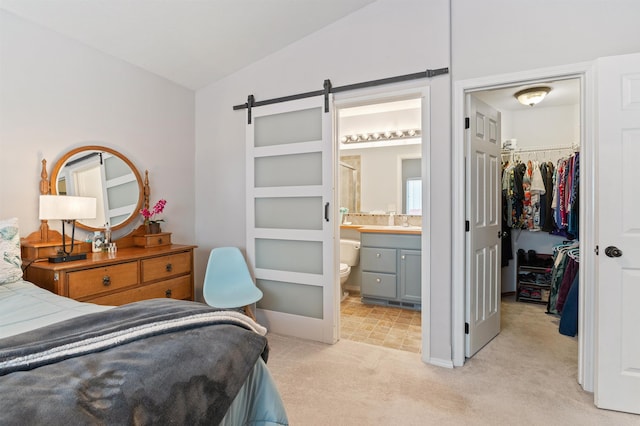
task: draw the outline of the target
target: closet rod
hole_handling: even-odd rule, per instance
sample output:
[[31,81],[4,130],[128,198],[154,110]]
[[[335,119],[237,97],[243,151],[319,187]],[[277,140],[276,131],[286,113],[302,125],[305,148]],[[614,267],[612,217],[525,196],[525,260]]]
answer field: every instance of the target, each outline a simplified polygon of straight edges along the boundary
[[513,153],[516,154],[524,152],[552,151],[553,150],[572,150],[576,151],[579,150],[579,146],[573,145],[566,145],[568,146],[552,147],[534,147],[526,148],[508,149],[504,149],[500,152],[503,154],[509,154]]

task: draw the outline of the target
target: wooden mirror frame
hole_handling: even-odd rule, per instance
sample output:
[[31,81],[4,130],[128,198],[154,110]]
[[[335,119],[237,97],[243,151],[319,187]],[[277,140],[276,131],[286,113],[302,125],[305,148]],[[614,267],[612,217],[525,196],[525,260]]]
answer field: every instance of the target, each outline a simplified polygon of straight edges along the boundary
[[[59,174],[69,160],[78,154],[84,152],[93,152],[95,151],[108,153],[120,159],[127,165],[134,175],[136,179],[138,188],[138,194],[136,206],[128,218],[110,228],[115,231],[128,225],[137,219],[137,215],[144,203],[145,191],[141,177],[137,169],[129,159],[117,151],[107,147],[91,145],[77,148],[70,151],[60,158],[53,168],[51,173],[50,182],[50,194],[56,195],[58,190],[57,183]],[[95,227],[84,224],[80,221],[76,221],[76,227],[89,231],[103,230],[103,227]]]
[[[126,157],[109,148],[98,146],[85,146],[73,150],[63,156],[56,164],[52,172],[52,176],[57,176],[57,173],[66,161],[75,154],[84,150],[93,149],[105,150],[116,155],[124,160],[134,172],[139,183],[140,188],[140,196],[136,211],[138,211],[143,207],[149,209],[150,189],[148,174],[148,170],[145,171],[145,177],[142,184],[138,170]],[[22,239],[23,251],[24,253],[24,246],[31,247],[46,247],[55,245],[61,242],[62,236],[59,232],[49,229],[48,220],[40,220],[41,224],[39,230],[32,233]],[[39,188],[40,195],[49,195],[53,193],[52,188],[51,181],[47,172],[47,160],[43,159],[41,163],[41,168]],[[129,219],[113,229],[119,229],[133,222],[138,216],[133,214]],[[138,234],[144,234],[144,224],[132,231],[131,235]],[[82,227],[84,230],[88,227]],[[77,227],[81,227],[79,223]]]

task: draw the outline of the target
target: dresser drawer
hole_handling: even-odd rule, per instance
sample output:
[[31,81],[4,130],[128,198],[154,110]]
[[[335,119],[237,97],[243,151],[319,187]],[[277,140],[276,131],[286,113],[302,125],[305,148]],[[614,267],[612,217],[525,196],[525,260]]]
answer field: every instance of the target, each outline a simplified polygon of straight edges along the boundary
[[68,273],[68,280],[69,298],[78,299],[88,296],[108,292],[113,290],[138,284],[138,265],[136,261],[78,271],[73,271]]
[[390,273],[396,273],[396,250],[393,249],[362,247],[361,252],[361,258],[362,270],[371,271]]
[[154,298],[164,298],[169,297],[174,299],[193,300],[191,280],[191,276],[189,275],[143,286],[86,300],[92,303],[103,305],[120,305],[137,301]]
[[164,279],[185,274],[191,273],[191,268],[192,264],[190,252],[183,252],[185,253],[180,253],[142,260],[142,280],[144,283],[160,279]]
[[394,299],[397,297],[396,290],[397,287],[396,282],[396,275],[383,273],[362,272],[362,283],[361,292],[363,296],[370,296]]

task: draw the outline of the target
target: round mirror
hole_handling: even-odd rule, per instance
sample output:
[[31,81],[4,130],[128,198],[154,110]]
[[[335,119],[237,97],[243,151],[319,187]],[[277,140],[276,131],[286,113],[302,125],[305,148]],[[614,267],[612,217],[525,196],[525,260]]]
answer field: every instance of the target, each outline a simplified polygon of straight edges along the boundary
[[66,154],[56,163],[51,174],[51,194],[83,196],[96,198],[97,211],[95,219],[84,219],[75,221],[78,227],[88,230],[104,229],[108,222],[113,230],[121,228],[135,220],[142,206],[144,197],[143,184],[141,177],[134,165],[124,156],[115,150],[100,146],[85,146],[71,151]]

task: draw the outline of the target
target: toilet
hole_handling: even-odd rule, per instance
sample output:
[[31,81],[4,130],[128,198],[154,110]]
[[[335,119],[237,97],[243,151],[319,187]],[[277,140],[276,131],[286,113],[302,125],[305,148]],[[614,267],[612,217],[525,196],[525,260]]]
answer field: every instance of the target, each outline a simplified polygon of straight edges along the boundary
[[340,278],[341,300],[344,300],[348,295],[348,291],[345,290],[344,285],[350,274],[352,266],[358,266],[359,259],[360,241],[345,239],[340,239]]

